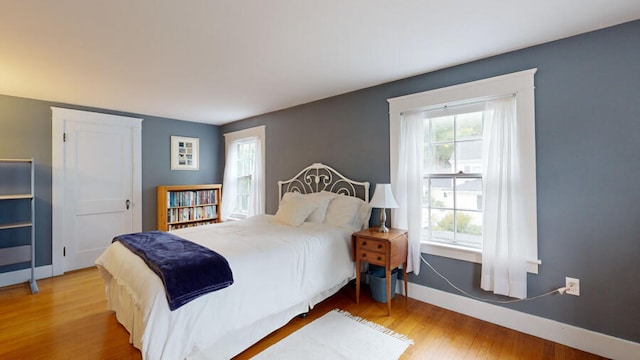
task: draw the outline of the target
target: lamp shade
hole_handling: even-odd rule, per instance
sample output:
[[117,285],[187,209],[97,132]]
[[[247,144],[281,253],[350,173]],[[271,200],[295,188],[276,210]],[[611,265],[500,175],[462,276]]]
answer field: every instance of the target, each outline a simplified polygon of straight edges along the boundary
[[396,201],[393,195],[390,184],[377,184],[374,193],[373,197],[370,202],[370,206],[376,208],[398,208],[399,206]]

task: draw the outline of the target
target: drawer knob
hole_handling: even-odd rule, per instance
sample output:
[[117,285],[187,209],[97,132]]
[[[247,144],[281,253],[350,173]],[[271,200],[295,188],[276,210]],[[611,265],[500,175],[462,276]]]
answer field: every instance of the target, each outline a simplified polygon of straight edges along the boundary
[[380,249],[383,247],[382,244],[378,244],[377,248]]
[[368,255],[366,253],[362,253],[361,257],[364,258]]
[[364,240],[361,245],[364,246],[368,245],[367,244],[366,240],[365,242]]
[[377,258],[378,261],[381,261],[382,259],[379,255]]

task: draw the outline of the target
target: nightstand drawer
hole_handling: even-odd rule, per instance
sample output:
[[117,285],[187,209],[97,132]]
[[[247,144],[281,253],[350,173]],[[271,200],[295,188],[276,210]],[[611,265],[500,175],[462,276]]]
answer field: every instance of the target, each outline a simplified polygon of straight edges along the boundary
[[365,261],[372,264],[384,266],[386,265],[386,259],[387,257],[385,253],[381,253],[363,250],[361,250],[360,255],[360,259],[361,261]]
[[387,241],[373,240],[364,238],[360,238],[358,239],[360,247],[362,250],[366,250],[382,252],[386,252],[386,246],[388,243]]

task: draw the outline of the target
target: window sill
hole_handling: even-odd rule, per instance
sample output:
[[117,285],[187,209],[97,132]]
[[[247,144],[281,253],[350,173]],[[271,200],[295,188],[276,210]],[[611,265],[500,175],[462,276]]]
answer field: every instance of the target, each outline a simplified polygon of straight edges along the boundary
[[[481,250],[466,248],[453,245],[426,242],[422,241],[421,244],[421,252],[433,255],[471,262],[481,264],[482,262],[482,254]],[[538,267],[541,263],[541,260],[528,260],[527,273],[538,274]]]
[[226,221],[224,222],[233,221],[237,221],[246,219],[247,218],[235,217],[229,216],[231,217],[229,217],[223,221]]
[[243,220],[247,218],[248,217],[246,214],[236,213],[232,213],[228,218],[227,220]]

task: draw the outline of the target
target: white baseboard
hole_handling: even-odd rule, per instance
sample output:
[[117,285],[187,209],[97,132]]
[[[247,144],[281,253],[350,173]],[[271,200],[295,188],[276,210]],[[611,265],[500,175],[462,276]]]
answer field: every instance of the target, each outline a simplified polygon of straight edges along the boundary
[[[503,307],[475,300],[462,296],[430,288],[409,282],[409,293],[411,298],[443,308],[528,334],[611,359],[637,359],[640,352],[640,344],[630,341],[555,321]],[[398,281],[396,292],[404,295],[404,282]]]
[[[533,315],[476,300],[409,282],[409,293],[411,298],[443,308],[551,341],[605,357],[618,360],[636,359],[640,351],[640,344],[626,340]],[[26,282],[30,280],[30,269],[24,269],[0,274],[0,287]],[[47,265],[35,268],[36,279],[48,278],[53,276],[53,269],[51,265]],[[396,291],[400,294],[404,294],[404,285],[403,281],[398,281]]]
[[[21,283],[30,281],[31,273],[31,268],[4,273],[0,273],[0,287],[2,287]],[[36,280],[39,279],[48,278],[53,276],[53,270],[52,265],[46,265],[46,266],[35,267],[35,276]]]

